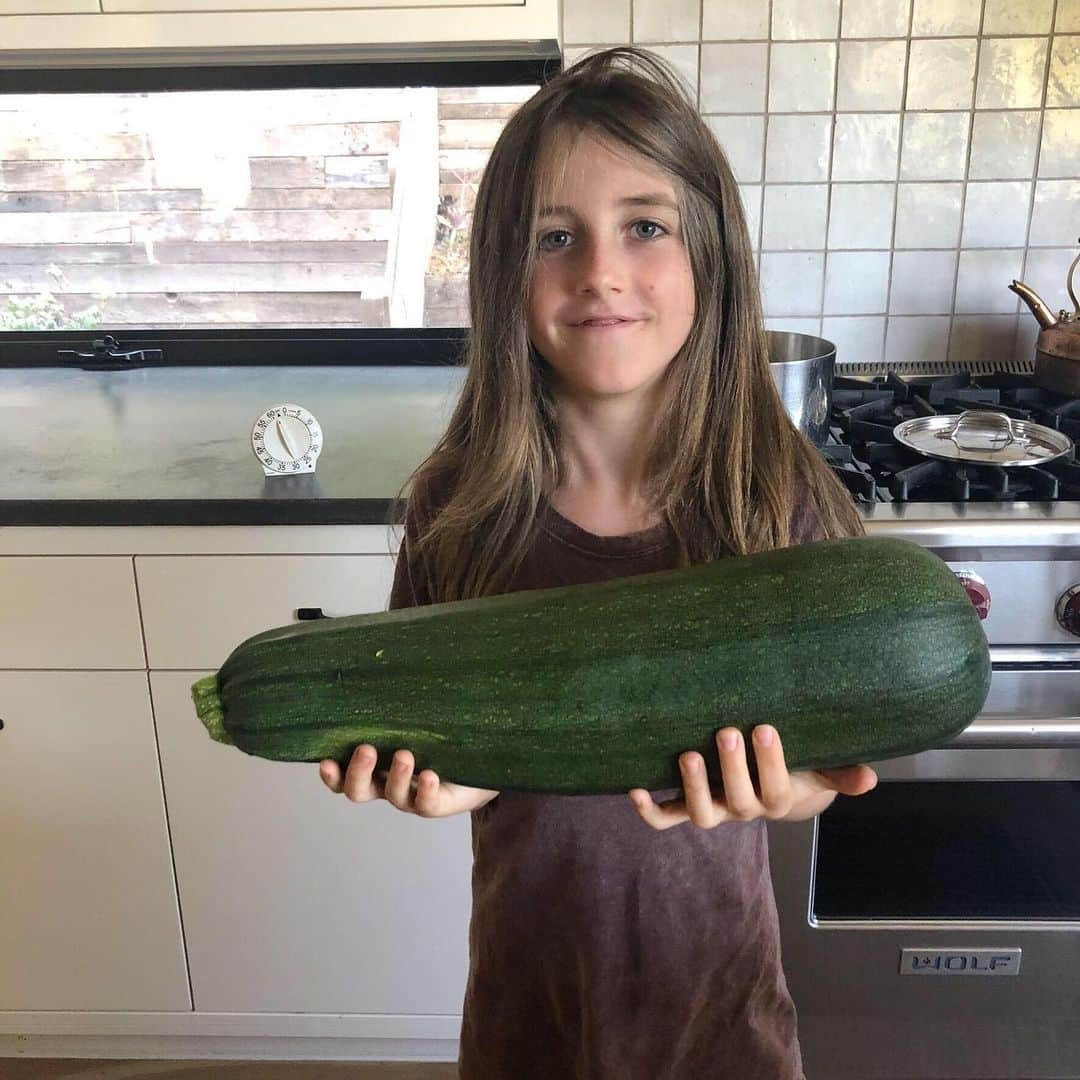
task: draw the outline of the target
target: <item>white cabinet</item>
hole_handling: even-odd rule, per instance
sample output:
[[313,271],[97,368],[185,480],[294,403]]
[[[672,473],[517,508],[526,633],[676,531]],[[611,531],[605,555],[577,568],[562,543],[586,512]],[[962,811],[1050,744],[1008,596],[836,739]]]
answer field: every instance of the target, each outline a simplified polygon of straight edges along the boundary
[[0,972],[0,1010],[187,1010],[190,1004],[146,671],[0,671]]
[[38,15],[72,13],[100,13],[99,0],[0,0],[0,15]]
[[0,557],[0,668],[145,668],[138,605],[130,557]]
[[[523,43],[559,40],[559,0],[507,0],[485,3],[475,0],[103,0],[102,9],[72,0],[55,0],[47,7],[16,0],[0,0],[0,38],[6,51],[36,50],[50,67],[64,63],[63,52],[143,49],[165,54],[179,49],[220,53],[227,64],[230,48],[292,48],[312,46],[349,47],[360,57],[366,45],[397,48],[416,45],[411,55],[435,57],[438,45],[454,44],[466,49],[465,57],[482,55],[481,43]],[[58,11],[91,12],[86,14],[45,14]]]
[[294,622],[297,608],[321,608],[327,617],[385,610],[393,580],[394,557],[387,555],[138,556],[135,562],[150,669],[218,668],[233,648],[248,637],[265,630]]
[[211,741],[195,717],[190,698],[190,684],[207,671],[152,672],[151,679],[195,1009],[200,1012],[275,1013],[458,1014],[466,979],[471,857],[468,814],[431,821],[400,813],[385,803],[358,805],[326,791],[315,764],[268,762]]

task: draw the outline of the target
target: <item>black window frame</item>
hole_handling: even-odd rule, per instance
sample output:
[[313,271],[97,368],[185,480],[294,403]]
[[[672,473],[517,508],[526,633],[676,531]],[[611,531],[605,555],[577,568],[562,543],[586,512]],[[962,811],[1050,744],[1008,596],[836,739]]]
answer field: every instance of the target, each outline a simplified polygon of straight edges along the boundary
[[[564,66],[557,41],[546,41],[368,48],[363,59],[342,59],[351,50],[332,48],[314,50],[317,58],[304,58],[304,50],[286,50],[280,59],[271,58],[267,49],[236,49],[202,62],[184,63],[163,53],[87,53],[60,66],[56,57],[27,56],[25,66],[0,65],[0,99],[5,94],[150,92],[161,91],[436,86],[542,85]],[[147,327],[115,329],[43,331],[0,331],[0,368],[76,367],[95,370],[161,366],[341,365],[368,366],[454,365],[462,363],[467,327],[429,328],[262,329],[218,327],[175,329]],[[421,47],[435,58],[415,56]]]

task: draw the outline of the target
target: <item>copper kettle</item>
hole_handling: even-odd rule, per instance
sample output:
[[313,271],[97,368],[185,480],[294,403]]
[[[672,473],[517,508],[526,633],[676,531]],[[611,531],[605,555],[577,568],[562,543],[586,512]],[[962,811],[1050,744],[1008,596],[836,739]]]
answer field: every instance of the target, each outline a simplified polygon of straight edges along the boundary
[[1071,263],[1067,276],[1067,290],[1075,311],[1060,310],[1056,318],[1046,303],[1027,285],[1015,280],[1008,287],[1023,299],[1037,319],[1041,328],[1036,344],[1035,381],[1042,387],[1075,397],[1080,397],[1080,306],[1073,284],[1073,277],[1080,260],[1080,254]]

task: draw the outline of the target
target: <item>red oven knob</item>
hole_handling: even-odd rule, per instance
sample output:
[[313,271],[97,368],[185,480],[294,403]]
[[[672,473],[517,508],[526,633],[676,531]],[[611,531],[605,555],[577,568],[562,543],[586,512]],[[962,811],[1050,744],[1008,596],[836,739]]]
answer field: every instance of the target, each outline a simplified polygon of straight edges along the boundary
[[985,620],[989,614],[991,602],[991,595],[988,587],[981,577],[974,573],[966,570],[954,572],[963,586],[977,613],[980,620]]
[[1080,638],[1080,584],[1076,584],[1065,591],[1058,600],[1056,608],[1056,614],[1059,624],[1068,632]]

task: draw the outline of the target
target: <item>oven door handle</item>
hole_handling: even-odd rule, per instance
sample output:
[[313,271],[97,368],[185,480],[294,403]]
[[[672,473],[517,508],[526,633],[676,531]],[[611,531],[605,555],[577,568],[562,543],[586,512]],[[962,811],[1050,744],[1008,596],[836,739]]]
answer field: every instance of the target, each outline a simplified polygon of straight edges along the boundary
[[1080,748],[1080,716],[1044,717],[1027,717],[983,715],[977,718],[958,736],[943,747],[949,749],[1053,749]]

